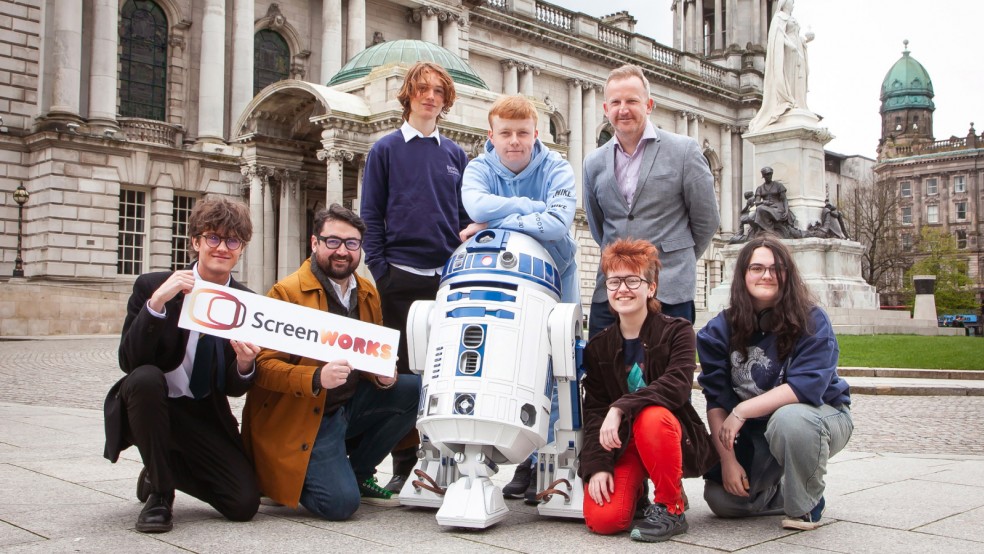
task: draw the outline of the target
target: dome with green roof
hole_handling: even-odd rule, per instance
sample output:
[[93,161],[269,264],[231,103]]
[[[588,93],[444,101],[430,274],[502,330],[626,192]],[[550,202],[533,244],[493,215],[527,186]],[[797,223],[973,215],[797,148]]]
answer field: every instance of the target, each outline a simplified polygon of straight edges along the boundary
[[488,90],[487,86],[466,62],[446,49],[432,43],[418,40],[397,40],[377,44],[356,55],[328,82],[328,86],[340,84],[366,76],[377,67],[397,63],[409,66],[419,61],[427,61],[437,63],[446,69],[455,83],[467,85]]
[[908,43],[906,39],[902,57],[893,65],[884,78],[881,89],[881,113],[914,108],[921,109],[936,110],[933,102],[934,92],[932,82],[924,66],[909,55]]

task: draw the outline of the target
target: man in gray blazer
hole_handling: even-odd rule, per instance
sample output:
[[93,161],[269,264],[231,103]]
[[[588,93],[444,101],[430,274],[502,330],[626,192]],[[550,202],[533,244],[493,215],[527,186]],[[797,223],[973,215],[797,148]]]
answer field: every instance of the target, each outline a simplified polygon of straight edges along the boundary
[[[657,246],[661,263],[657,295],[665,314],[695,320],[696,263],[709,244],[719,225],[719,213],[708,163],[694,139],[656,129],[648,119],[653,107],[648,81],[638,66],[626,65],[611,71],[606,82],[604,109],[616,135],[603,146],[589,154],[584,161],[583,175],[585,207],[590,230],[595,240],[602,248],[620,238],[647,239]],[[615,322],[609,309],[603,275],[599,269],[590,312],[589,331],[591,336]]]

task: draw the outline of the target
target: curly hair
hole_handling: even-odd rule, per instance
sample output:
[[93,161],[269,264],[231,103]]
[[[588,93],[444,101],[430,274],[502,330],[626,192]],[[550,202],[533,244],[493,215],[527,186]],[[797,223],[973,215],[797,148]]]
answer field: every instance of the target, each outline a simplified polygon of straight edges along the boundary
[[428,86],[425,80],[428,73],[433,74],[444,89],[444,105],[439,119],[448,114],[456,99],[456,94],[453,80],[447,71],[441,66],[432,62],[418,62],[410,68],[398,93],[397,98],[403,108],[403,120],[408,121],[411,109],[411,99],[416,96],[421,88]]
[[[210,197],[196,203],[189,217],[188,223],[189,237],[195,237],[208,231],[240,239],[245,243],[249,242],[252,236],[253,229],[251,221],[249,208],[242,202],[230,200],[224,197]],[[189,250],[193,257],[198,257],[192,246],[192,242],[189,242]]]
[[769,329],[776,334],[779,359],[784,360],[789,356],[800,336],[814,332],[810,325],[810,312],[817,302],[803,280],[789,250],[775,234],[765,233],[748,241],[738,255],[730,292],[730,305],[726,315],[731,331],[731,351],[737,351],[747,357],[747,347],[753,334],[760,330],[760,319],[764,312],[757,312],[745,282],[745,277],[754,251],[760,248],[767,248],[772,252],[778,272],[775,276],[778,287],[776,303],[769,314]]
[[[603,251],[600,265],[602,272],[606,275],[618,269],[623,269],[640,273],[643,277],[651,282],[658,289],[658,280],[661,263],[658,257],[658,250],[650,241],[630,239],[620,239],[608,245]],[[661,304],[654,296],[647,300],[647,309],[654,314],[661,310]]]

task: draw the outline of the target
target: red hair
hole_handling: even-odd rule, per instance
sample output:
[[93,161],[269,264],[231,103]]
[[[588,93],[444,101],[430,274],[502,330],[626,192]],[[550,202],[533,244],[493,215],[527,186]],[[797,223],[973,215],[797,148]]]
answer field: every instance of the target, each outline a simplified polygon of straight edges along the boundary
[[492,128],[493,121],[493,117],[497,116],[502,119],[511,120],[521,120],[532,119],[535,127],[538,121],[538,115],[535,106],[530,100],[523,96],[519,95],[501,96],[491,107],[488,116],[490,128]]
[[[650,241],[630,239],[620,239],[606,246],[602,253],[601,264],[601,270],[606,275],[618,269],[624,269],[638,273],[651,282],[658,289],[658,277],[661,266],[657,249]],[[654,296],[647,300],[647,306],[650,312],[660,312],[661,304]]]

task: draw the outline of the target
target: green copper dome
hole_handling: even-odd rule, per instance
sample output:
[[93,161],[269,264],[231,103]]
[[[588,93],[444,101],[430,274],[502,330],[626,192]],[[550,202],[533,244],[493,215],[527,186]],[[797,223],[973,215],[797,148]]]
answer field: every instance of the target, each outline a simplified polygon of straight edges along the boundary
[[934,92],[932,82],[925,68],[911,56],[907,46],[909,41],[904,41],[906,47],[901,58],[896,62],[886,75],[882,84],[880,98],[882,102],[880,113],[898,110],[916,108],[936,110],[933,102]]
[[356,55],[328,82],[328,86],[336,85],[366,76],[376,67],[396,63],[400,63],[409,66],[418,61],[435,62],[446,69],[455,83],[468,85],[488,90],[487,85],[463,60],[446,49],[432,43],[418,40],[397,40],[377,44]]

